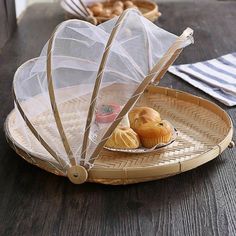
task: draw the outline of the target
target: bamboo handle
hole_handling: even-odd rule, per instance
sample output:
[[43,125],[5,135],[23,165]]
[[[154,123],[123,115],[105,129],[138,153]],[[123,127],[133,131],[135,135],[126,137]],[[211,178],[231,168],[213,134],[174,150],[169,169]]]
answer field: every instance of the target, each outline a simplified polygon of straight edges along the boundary
[[128,10],[125,10],[119,17],[116,22],[115,26],[113,28],[109,38],[106,45],[97,74],[97,76],[92,95],[90,103],[89,111],[88,112],[85,130],[82,147],[81,156],[82,161],[79,163],[84,166],[85,165],[84,160],[86,159],[86,155],[87,151],[89,138],[90,128],[95,109],[97,97],[102,80],[104,72],[104,68],[105,68],[108,57],[113,40],[114,40],[119,28],[128,12]]
[[48,89],[51,106],[56,124],[57,128],[61,138],[61,140],[70,162],[72,166],[75,166],[76,164],[76,160],[74,156],[67,138],[64,130],[60,116],[60,115],[56,100],[55,91],[52,76],[52,52],[53,44],[55,39],[55,35],[59,27],[58,26],[52,34],[48,43],[47,54],[47,61],[46,65],[47,75]]
[[229,143],[228,147],[231,148],[235,148],[235,142],[233,140]]

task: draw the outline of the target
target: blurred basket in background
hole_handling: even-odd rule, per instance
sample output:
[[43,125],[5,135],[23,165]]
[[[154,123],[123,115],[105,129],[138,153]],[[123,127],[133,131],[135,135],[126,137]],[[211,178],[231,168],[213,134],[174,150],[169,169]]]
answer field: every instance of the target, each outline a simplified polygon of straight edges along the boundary
[[[153,22],[158,19],[161,15],[158,8],[158,5],[154,2],[148,0],[144,0],[124,1],[126,0],[118,1],[114,0],[101,2],[83,2],[80,0],[62,0],[61,3],[62,8],[66,11],[66,19],[71,19],[76,18],[88,21],[96,25],[104,22],[112,18],[121,14],[123,9],[124,10],[128,8],[132,8],[133,7],[138,9],[142,14],[146,18]],[[130,4],[133,6],[126,6],[126,3]],[[95,6],[95,11],[93,10]],[[121,7],[118,5],[121,4]],[[97,8],[98,12],[96,10]]]

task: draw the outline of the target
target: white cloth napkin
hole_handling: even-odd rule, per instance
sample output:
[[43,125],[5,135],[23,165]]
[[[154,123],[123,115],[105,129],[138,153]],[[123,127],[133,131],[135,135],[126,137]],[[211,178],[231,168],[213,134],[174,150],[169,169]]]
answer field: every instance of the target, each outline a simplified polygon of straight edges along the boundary
[[225,55],[218,58],[192,64],[188,64],[171,66],[168,70],[171,73],[181,78],[189,83],[205,92],[221,102],[228,106],[232,106],[236,105],[236,52],[229,54]]

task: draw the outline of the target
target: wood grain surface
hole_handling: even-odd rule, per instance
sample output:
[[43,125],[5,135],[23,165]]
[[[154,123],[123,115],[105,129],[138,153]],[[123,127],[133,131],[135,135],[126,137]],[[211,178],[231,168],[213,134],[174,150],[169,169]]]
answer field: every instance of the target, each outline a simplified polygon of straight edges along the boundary
[[[0,118],[0,235],[97,235],[101,236],[108,235],[151,235],[236,235],[236,149],[228,149],[220,156],[214,160],[198,168],[180,175],[157,181],[127,186],[106,186],[94,184],[73,185],[65,178],[55,176],[28,164],[14,153],[6,143],[3,131],[3,123],[7,115],[13,107],[13,102],[11,94],[11,86],[14,73],[17,67],[26,60],[37,56],[50,35],[55,26],[63,20],[64,14],[58,5],[50,4],[32,5],[26,12],[19,24],[18,28],[11,41],[7,43],[0,54],[0,99],[1,103]],[[213,58],[236,50],[236,2],[224,2],[204,3],[160,3],[160,10],[163,14],[157,24],[178,35],[188,26],[195,30],[195,44],[185,50],[176,63],[188,63]],[[161,85],[175,88],[216,101],[205,94],[177,78],[168,74],[162,80]],[[220,106],[227,110],[235,123],[236,117],[236,109],[226,107],[220,104]]]
[[0,0],[0,50],[1,50],[7,41],[10,38],[16,27],[16,20],[15,5],[15,1],[13,0]]

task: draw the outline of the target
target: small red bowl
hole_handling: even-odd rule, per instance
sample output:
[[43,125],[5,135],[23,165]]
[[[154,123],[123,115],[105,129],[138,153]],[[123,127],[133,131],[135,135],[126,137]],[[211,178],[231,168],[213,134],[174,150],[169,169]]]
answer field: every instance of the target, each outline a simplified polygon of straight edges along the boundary
[[121,110],[121,106],[117,104],[107,104],[99,107],[97,112],[96,113],[96,119],[95,117],[96,122],[101,123],[109,123],[113,122]]

